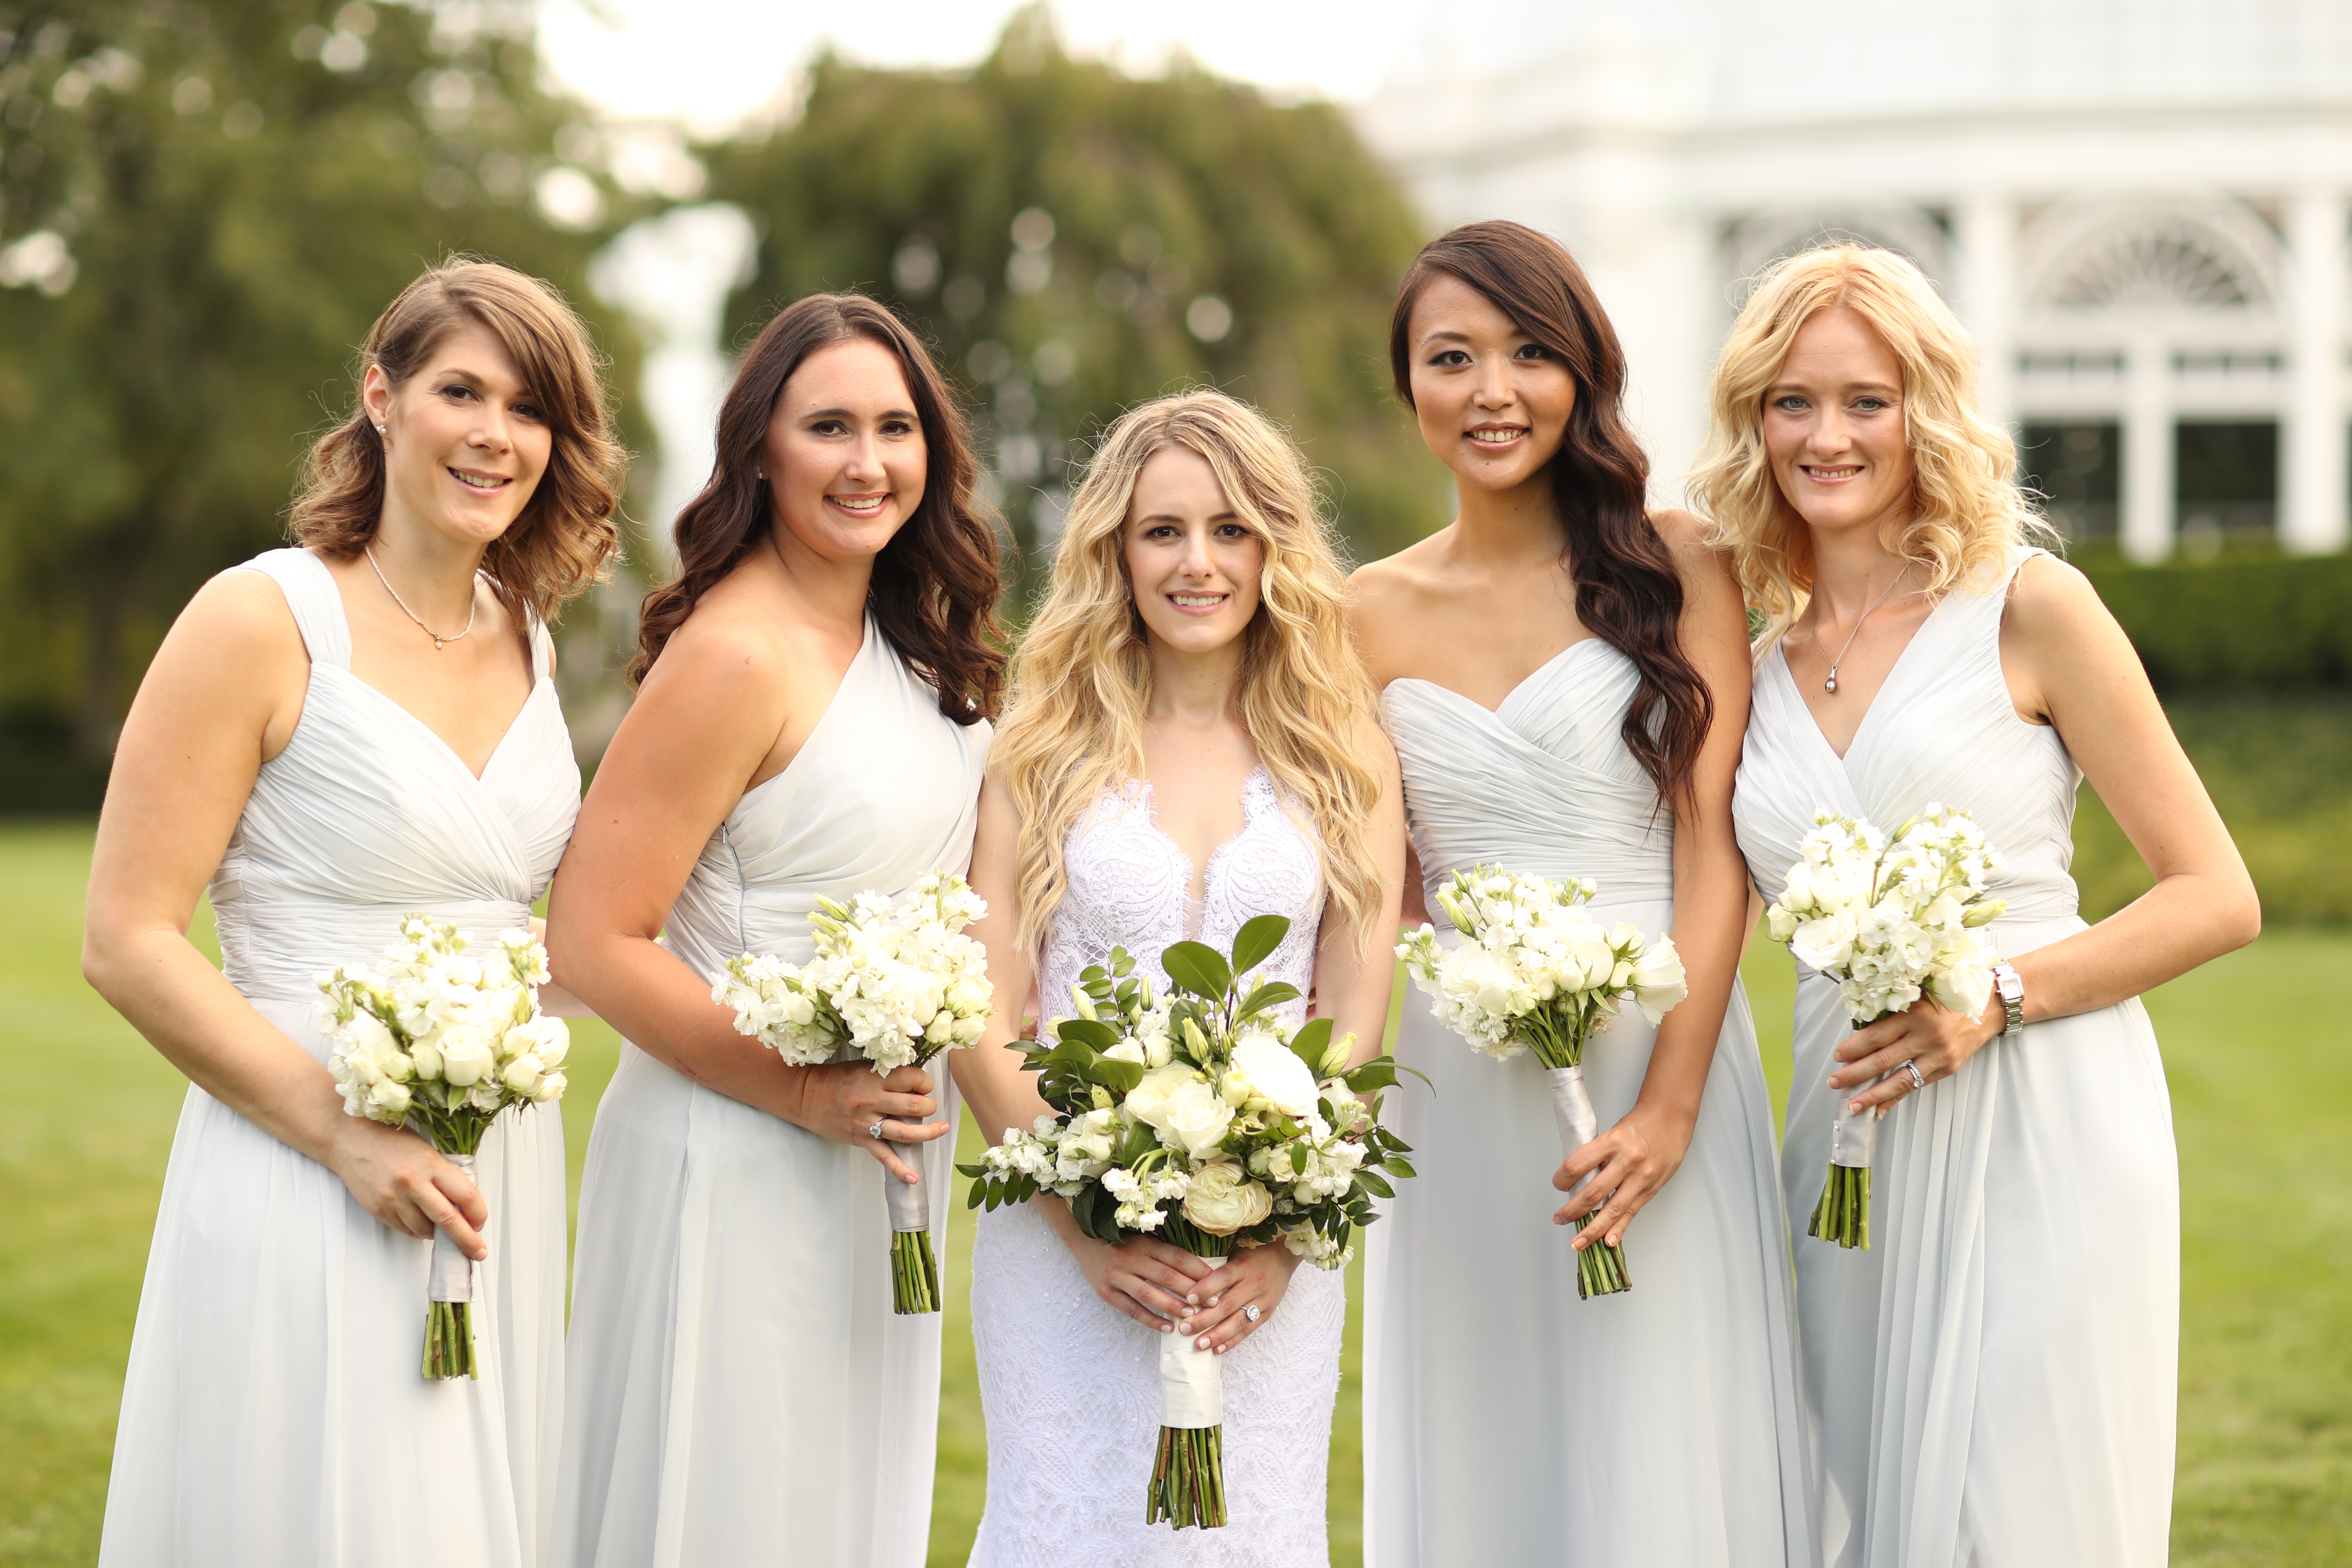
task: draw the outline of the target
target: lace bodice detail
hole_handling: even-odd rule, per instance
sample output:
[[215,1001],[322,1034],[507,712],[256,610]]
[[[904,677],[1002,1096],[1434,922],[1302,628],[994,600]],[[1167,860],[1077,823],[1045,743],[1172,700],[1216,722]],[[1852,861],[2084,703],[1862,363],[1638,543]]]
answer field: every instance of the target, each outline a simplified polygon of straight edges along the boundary
[[1041,1011],[1046,1017],[1067,1016],[1071,986],[1087,966],[1104,963],[1114,947],[1123,946],[1148,970],[1157,988],[1168,984],[1160,956],[1170,944],[1191,938],[1226,952],[1242,923],[1259,915],[1276,914],[1291,921],[1289,933],[1259,972],[1265,980],[1287,982],[1302,995],[1284,1009],[1288,1023],[1302,1023],[1312,978],[1319,920],[1326,895],[1318,846],[1296,803],[1286,801],[1263,764],[1250,773],[1242,788],[1244,826],[1213,851],[1205,871],[1203,896],[1196,904],[1191,895],[1193,866],[1185,849],[1156,825],[1150,781],[1135,780],[1101,796],[1081,817],[1066,840],[1066,890],[1051,916],[1040,973]]

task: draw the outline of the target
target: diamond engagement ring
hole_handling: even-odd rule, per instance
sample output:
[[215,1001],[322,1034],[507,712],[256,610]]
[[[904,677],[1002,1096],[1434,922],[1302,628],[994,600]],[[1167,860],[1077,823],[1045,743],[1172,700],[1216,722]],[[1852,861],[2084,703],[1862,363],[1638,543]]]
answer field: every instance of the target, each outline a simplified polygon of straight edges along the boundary
[[1256,1303],[1251,1303],[1243,1308],[1243,1316],[1253,1324],[1258,1323],[1263,1315],[1262,1310]]
[[1901,1065],[1901,1068],[1909,1074],[1916,1092],[1924,1089],[1925,1084],[1924,1078],[1913,1060],[1907,1060]]
[[879,1141],[882,1134],[883,1122],[878,1120],[866,1131],[866,1136],[870,1139]]

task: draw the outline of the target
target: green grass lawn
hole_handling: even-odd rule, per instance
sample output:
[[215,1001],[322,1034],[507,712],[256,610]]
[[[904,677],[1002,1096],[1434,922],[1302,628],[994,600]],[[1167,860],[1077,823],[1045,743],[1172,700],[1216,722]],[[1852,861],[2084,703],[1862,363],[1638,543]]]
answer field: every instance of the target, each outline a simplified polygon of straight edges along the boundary
[[[2148,997],[2167,1052],[2184,1173],[2184,1279],[2180,1448],[2173,1562],[2202,1567],[2352,1562],[2352,1058],[2335,999],[2352,985],[2352,934],[2285,931]],[[89,828],[0,826],[0,1564],[85,1564],[94,1559],[121,1374],[155,1204],[184,1082],[81,984],[76,958]],[[982,1503],[985,1447],[966,1322],[968,1225],[952,1243],[932,1563],[961,1564]],[[1355,1564],[1358,1555],[1357,1321],[1350,1316],[1331,1471],[1334,1563]],[[579,1026],[566,1118],[575,1175],[617,1045],[608,1029]],[[1788,978],[1778,950],[1755,950],[1746,967],[1776,1091],[1786,1083]]]

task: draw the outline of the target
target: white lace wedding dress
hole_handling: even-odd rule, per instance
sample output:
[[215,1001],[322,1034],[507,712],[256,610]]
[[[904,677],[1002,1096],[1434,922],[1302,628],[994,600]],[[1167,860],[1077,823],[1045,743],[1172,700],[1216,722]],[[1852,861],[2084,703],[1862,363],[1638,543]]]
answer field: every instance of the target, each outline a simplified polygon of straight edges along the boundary
[[[988,1498],[971,1558],[972,1568],[1087,1564],[1092,1568],[1320,1568],[1327,1563],[1326,1476],[1346,1297],[1341,1275],[1301,1265],[1272,1317],[1223,1358],[1223,1452],[1230,1523],[1213,1531],[1145,1524],[1146,1494],[1160,1424],[1159,1337],[1097,1300],[1068,1250],[1032,1205],[1001,1208],[980,1219],[973,1257],[972,1321],[989,1441]],[[1071,983],[1124,945],[1164,988],[1159,954],[1187,936],[1226,949],[1243,921],[1265,913],[1288,917],[1292,930],[1261,973],[1308,991],[1325,891],[1316,847],[1262,766],[1244,783],[1244,826],[1212,855],[1201,901],[1191,899],[1193,867],[1186,852],[1154,824],[1148,782],[1104,796],[1068,836],[1066,890],[1047,931],[1039,988],[1045,1016],[1066,1015]]]

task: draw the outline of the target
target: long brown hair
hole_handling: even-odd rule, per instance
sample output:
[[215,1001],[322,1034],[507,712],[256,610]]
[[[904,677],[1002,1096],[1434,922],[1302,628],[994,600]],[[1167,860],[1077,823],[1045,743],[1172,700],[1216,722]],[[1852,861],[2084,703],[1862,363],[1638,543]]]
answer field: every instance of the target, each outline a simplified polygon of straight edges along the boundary
[[[628,456],[614,437],[600,357],[584,325],[552,285],[500,264],[458,255],[427,269],[399,294],[372,327],[359,357],[358,382],[370,366],[381,368],[395,390],[420,369],[448,333],[477,324],[499,339],[549,423],[551,439],[548,466],[521,513],[487,551],[482,566],[520,637],[529,638],[525,607],[542,622],[599,578],[619,545],[614,513],[625,475]],[[386,486],[385,448],[362,404],[355,398],[351,415],[314,442],[289,518],[294,542],[347,559],[371,542],[380,527]]]
[[646,595],[640,615],[639,647],[627,673],[638,684],[702,596],[735,568],[772,527],[768,484],[757,472],[768,427],[784,384],[813,352],[859,337],[890,349],[899,362],[925,437],[928,469],[922,500],[875,560],[867,604],[896,650],[937,688],[941,714],[963,725],[994,714],[1003,685],[1006,656],[995,610],[1003,581],[996,536],[974,502],[977,467],[964,417],[923,344],[886,308],[862,294],[840,293],[806,296],[772,317],[744,354],[719,414],[713,473],[702,491],[680,511],[674,532],[681,564],[677,577]]
[[1412,407],[1410,325],[1414,306],[1433,278],[1451,275],[1479,293],[1570,370],[1577,393],[1561,447],[1549,466],[1580,621],[1633,662],[1639,682],[1621,728],[1624,743],[1667,802],[1685,799],[1715,712],[1711,693],[1679,642],[1684,590],[1669,549],[1649,519],[1645,504],[1648,461],[1622,421],[1626,361],[1612,325],[1576,261],[1559,243],[1518,223],[1493,219],[1460,226],[1424,246],[1402,281],[1392,317],[1390,347],[1394,390]]

